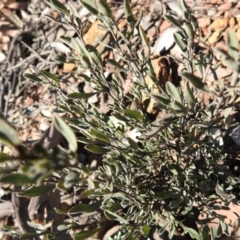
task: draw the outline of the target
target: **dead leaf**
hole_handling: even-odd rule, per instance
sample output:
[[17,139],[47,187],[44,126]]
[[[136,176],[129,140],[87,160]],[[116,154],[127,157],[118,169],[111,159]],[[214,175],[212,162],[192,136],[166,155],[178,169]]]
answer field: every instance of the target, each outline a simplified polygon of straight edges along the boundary
[[[85,43],[88,44],[95,46],[97,45],[99,41],[103,41],[106,44],[108,44],[110,40],[110,34],[109,34],[107,29],[102,27],[102,23],[98,20],[91,25],[91,26],[87,32],[84,36],[83,38]],[[104,51],[105,47],[100,43],[97,48],[100,54]]]
[[229,18],[228,20],[228,18],[224,18],[222,19],[218,19],[214,20],[212,24],[211,23],[210,27],[213,32],[214,30],[223,31],[228,25]]
[[64,63],[63,68],[63,72],[66,73],[72,72],[73,70],[76,66],[76,64],[72,63]]

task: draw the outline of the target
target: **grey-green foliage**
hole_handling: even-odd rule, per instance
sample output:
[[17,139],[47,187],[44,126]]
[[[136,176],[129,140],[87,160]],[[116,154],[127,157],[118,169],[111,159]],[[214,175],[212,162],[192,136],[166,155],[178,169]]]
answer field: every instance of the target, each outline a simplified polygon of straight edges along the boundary
[[[136,26],[136,21],[131,11],[129,0],[124,1],[125,11],[128,27],[124,31],[120,31],[105,0],[80,0],[84,7],[97,17],[111,34],[114,40],[107,47],[114,50],[121,59],[123,64],[111,59],[105,61],[116,69],[110,81],[104,76],[104,63],[95,47],[84,43],[82,36],[82,22],[78,13],[71,4],[63,5],[56,0],[46,0],[47,3],[65,14],[64,22],[72,26],[76,31],[78,38],[61,38],[64,42],[78,54],[69,56],[66,61],[74,62],[84,70],[90,71],[90,75],[83,72],[78,76],[94,85],[94,93],[72,93],[67,96],[62,93],[55,111],[69,113],[72,117],[65,119],[74,131],[81,135],[77,140],[85,145],[85,150],[102,155],[102,166],[97,168],[72,161],[76,157],[73,153],[70,160],[67,157],[69,153],[60,151],[58,156],[65,163],[71,160],[74,164],[62,169],[57,163],[56,154],[46,152],[44,156],[52,160],[43,175],[50,176],[55,167],[53,177],[58,175],[56,187],[64,192],[72,186],[83,188],[82,197],[91,199],[92,203],[88,205],[81,203],[69,210],[70,221],[60,228],[77,228],[78,224],[70,214],[82,212],[99,212],[109,219],[117,220],[126,231],[122,231],[121,239],[135,239],[140,233],[147,238],[152,226],[158,226],[162,232],[167,229],[171,239],[177,226],[194,239],[205,239],[209,232],[205,221],[199,222],[204,226],[200,232],[183,225],[181,219],[191,216],[193,206],[201,210],[207,206],[207,218],[219,217],[210,203],[216,199],[222,199],[227,205],[239,197],[239,180],[229,169],[227,146],[228,137],[222,145],[219,140],[221,136],[215,137],[210,133],[212,129],[228,129],[232,124],[230,115],[238,103],[239,93],[239,78],[238,73],[239,65],[238,42],[231,30],[227,31],[227,42],[228,52],[221,50],[227,65],[234,71],[231,83],[226,85],[221,79],[217,79],[214,87],[207,85],[208,74],[212,72],[216,75],[216,66],[211,65],[214,52],[195,51],[199,38],[199,29],[196,21],[183,1],[179,0],[179,5],[184,15],[181,19],[173,14],[164,16],[179,30],[174,36],[176,43],[183,52],[182,59],[174,59],[183,65],[184,69],[181,74],[183,88],[168,81],[165,90],[160,87],[150,59],[150,48],[147,37],[141,27]],[[161,119],[153,126],[146,111],[146,106],[142,103],[144,94],[155,100],[155,108],[170,117]],[[90,97],[103,93],[114,101],[109,106],[110,114],[105,114],[95,105],[87,101]],[[24,75],[35,81],[49,82],[61,92],[59,79],[45,71],[40,71],[38,76],[29,74]],[[56,125],[66,138],[72,151],[76,150],[75,138],[61,119],[57,117]],[[131,73],[133,85],[132,94],[124,97],[122,82],[124,82],[123,73]],[[133,32],[136,27],[143,46],[147,44],[147,51],[133,50]],[[75,239],[83,239],[95,233],[99,229],[98,220],[92,217],[95,228],[75,234]],[[210,231],[212,239],[228,229],[225,223],[221,223],[216,231]],[[160,90],[155,94],[145,81],[147,74]],[[199,99],[199,94],[204,94],[209,100],[209,105]],[[126,134],[130,131],[142,134],[138,139]],[[127,103],[126,98],[135,103],[139,108],[132,109]],[[29,183],[36,181],[44,182],[37,174]],[[126,44],[126,49],[122,50],[119,44],[120,40]],[[28,168],[19,167],[23,173]],[[54,57],[63,61],[64,57]],[[2,180],[7,179],[3,175]]]

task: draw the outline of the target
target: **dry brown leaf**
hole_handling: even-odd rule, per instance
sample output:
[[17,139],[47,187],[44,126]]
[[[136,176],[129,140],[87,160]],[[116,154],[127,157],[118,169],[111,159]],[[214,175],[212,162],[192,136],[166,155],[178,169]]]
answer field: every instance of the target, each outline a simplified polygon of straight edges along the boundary
[[63,72],[66,73],[72,72],[72,71],[76,66],[76,64],[72,63],[64,63],[63,68]]
[[[165,85],[167,81],[169,81],[171,77],[170,68],[170,63],[168,58],[164,57],[160,57],[152,60],[153,69],[155,70],[156,76],[158,80],[161,87],[161,88],[165,89]],[[145,79],[149,89],[152,89],[152,92],[157,93],[159,93],[159,89],[156,87],[155,83],[151,80],[149,76],[147,75]],[[147,107],[147,112],[151,114],[155,113],[156,111],[154,108],[155,100],[151,98],[150,102]],[[141,93],[143,94],[143,102],[147,100],[148,98],[148,97],[145,93]]]
[[220,31],[225,29],[228,25],[229,20],[228,18],[224,18],[222,19],[218,19],[214,20],[212,24],[211,23],[210,27],[212,31],[216,30]]
[[219,31],[215,31],[208,39],[209,44],[213,44],[216,43],[219,38],[219,37],[221,33]]
[[[98,45],[98,41],[102,41],[106,44],[108,44],[110,40],[110,35],[107,30],[108,29],[104,28],[101,26],[99,26],[103,24],[98,20],[91,25],[91,26],[87,32],[84,36],[83,38],[86,44],[90,44],[91,45],[96,46],[97,43]],[[100,53],[101,54],[104,50],[105,48],[106,47],[101,44],[99,44],[97,48],[97,49]]]

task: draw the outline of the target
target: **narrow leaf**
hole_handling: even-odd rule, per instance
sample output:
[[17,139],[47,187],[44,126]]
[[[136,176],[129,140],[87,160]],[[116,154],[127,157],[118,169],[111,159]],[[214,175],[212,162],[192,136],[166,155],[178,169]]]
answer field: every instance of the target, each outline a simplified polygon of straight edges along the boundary
[[101,56],[98,51],[95,47],[89,44],[88,45],[87,43],[86,48],[89,53],[91,57],[101,69],[103,68],[103,64]]
[[184,0],[178,0],[177,2],[179,7],[180,7],[181,10],[183,14],[186,14],[187,12],[187,7]]
[[200,237],[199,233],[195,230],[191,228],[187,228],[187,231],[191,238],[192,239],[194,239],[199,240],[200,238]]
[[167,95],[163,94],[159,94],[151,93],[151,96],[157,101],[162,104],[166,106],[170,106],[168,105],[172,102],[171,101]]
[[68,212],[69,214],[84,213],[91,213],[97,211],[100,207],[102,203],[102,201],[98,201],[98,202],[91,204],[86,204],[82,203],[71,208]]
[[76,137],[74,133],[70,127],[59,117],[56,115],[54,120],[54,124],[58,131],[65,137],[68,142],[69,149],[73,152],[75,152],[77,149],[77,142]]
[[23,76],[30,79],[30,80],[38,82],[43,82],[43,80],[35,75],[31,74],[25,73]]
[[66,14],[67,15],[69,15],[70,11],[66,8],[66,6],[57,0],[44,0],[46,3],[55,9],[56,9]]
[[176,43],[180,48],[183,52],[185,52],[187,48],[187,44],[185,40],[183,40],[183,38],[181,34],[177,32],[173,34],[174,39]]
[[123,70],[125,70],[119,63],[112,59],[106,59],[106,63],[107,62],[117,68]]
[[178,21],[171,15],[167,15],[167,14],[163,17],[167,20],[180,30],[182,30],[182,28],[180,24],[179,25],[179,21]]
[[50,191],[54,191],[52,190],[56,187],[53,185],[44,185],[42,186],[36,186],[24,191],[24,192],[19,193],[20,196],[30,197],[34,197],[42,195],[48,193]]
[[239,42],[237,38],[236,34],[232,29],[228,29],[227,31],[226,38],[226,43],[228,50],[228,52],[232,58],[236,61],[238,61],[239,57],[239,53],[238,50],[239,46]]
[[93,153],[100,154],[104,154],[110,151],[108,150],[110,149],[107,149],[103,147],[101,147],[97,145],[91,144],[89,144],[85,146],[85,149]]
[[135,20],[131,10],[130,4],[129,0],[124,0],[124,5],[125,15],[127,22],[131,24],[132,28],[135,23]]
[[115,213],[111,212],[107,210],[104,210],[104,213],[107,218],[111,220],[117,220],[121,223],[124,224],[128,224],[128,222],[123,218]]
[[178,90],[174,85],[172,82],[168,81],[167,80],[166,86],[166,90],[169,95],[175,100],[179,102],[183,102],[181,100],[181,98],[180,94]]
[[93,235],[97,232],[99,231],[100,227],[99,228],[95,228],[90,230],[85,230],[87,231],[84,230],[75,235],[74,240],[85,240],[92,236]]
[[112,17],[112,13],[110,8],[106,1],[107,0],[98,0],[96,3],[97,8],[98,10],[98,14],[100,14],[104,16],[106,16],[110,18]]
[[189,84],[186,84],[186,86],[183,90],[183,94],[184,98],[188,104],[189,104],[191,108],[195,108],[194,107],[196,103],[196,102],[193,92],[190,88]]
[[138,120],[142,120],[143,118],[143,116],[139,111],[128,109],[124,111],[124,116],[134,119]]
[[87,99],[99,93],[100,92],[86,93],[81,93],[73,92],[75,93],[71,93],[66,96],[70,99]]
[[13,184],[20,185],[29,183],[33,183],[34,181],[34,180],[25,175],[17,173],[15,174],[10,174],[1,178],[0,177],[0,182],[4,183],[8,183]]
[[180,75],[184,77],[187,80],[196,88],[207,92],[209,91],[207,87],[202,81],[199,77],[197,77],[191,73],[187,72],[182,72]]
[[90,131],[93,136],[102,141],[109,143],[110,142],[108,137],[103,133],[97,130],[98,129],[91,128]]
[[188,111],[186,107],[181,103],[177,101],[175,101],[171,103],[171,108],[175,111],[181,113],[187,114]]
[[25,239],[31,240],[29,239],[34,239],[39,235],[36,233],[25,233],[21,235],[20,238],[22,240],[27,240]]
[[94,15],[97,15],[98,13],[97,7],[95,3],[93,1],[85,0],[80,0],[80,1],[85,8]]
[[7,121],[2,118],[0,118],[0,141],[7,145],[16,146],[20,145],[21,144],[21,140],[17,132]]
[[148,49],[148,56],[150,53],[150,45],[146,35],[144,31],[141,26],[139,28],[140,34],[142,41],[142,45],[145,46],[146,45]]
[[42,70],[41,73],[42,75],[49,79],[54,80],[52,81],[56,82],[57,86],[60,87],[59,79],[53,74],[49,72]]
[[154,198],[161,199],[165,199],[169,198],[169,191],[163,191],[161,192],[155,193]]

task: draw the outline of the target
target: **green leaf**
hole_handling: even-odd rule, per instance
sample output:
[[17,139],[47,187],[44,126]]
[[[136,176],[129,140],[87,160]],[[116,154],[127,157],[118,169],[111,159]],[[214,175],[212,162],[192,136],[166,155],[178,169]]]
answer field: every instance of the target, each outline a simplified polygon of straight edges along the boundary
[[196,103],[196,102],[193,92],[190,87],[189,84],[186,84],[186,86],[183,90],[183,94],[184,98],[188,104],[189,104],[191,108],[194,108]]
[[203,67],[201,61],[200,61],[196,59],[194,59],[194,67],[196,68],[198,76],[199,75],[202,79],[203,75]]
[[72,184],[67,182],[60,182],[62,181],[58,182],[56,185],[56,188],[60,190],[61,191],[68,191],[70,188],[71,190]]
[[23,76],[30,79],[30,80],[38,82],[43,82],[43,80],[35,75],[27,73],[26,72]]
[[179,207],[179,206],[183,201],[183,199],[179,197],[174,200],[170,201],[169,205],[170,209],[175,209]]
[[104,16],[108,16],[106,17],[110,18],[112,17],[112,13],[110,8],[106,1],[107,0],[98,0],[97,2],[96,0],[96,5],[98,10],[98,14],[100,14]]
[[170,98],[166,95],[164,94],[159,94],[151,93],[151,96],[157,101],[166,106],[170,106],[169,105],[171,102]]
[[221,186],[217,184],[215,190],[218,195],[224,200],[225,200],[229,199],[228,195],[224,192],[224,190]]
[[66,7],[66,6],[57,0],[44,0],[45,2],[54,8],[66,14],[67,15],[71,14],[70,13],[70,12]]
[[145,237],[147,237],[149,235],[151,228],[149,225],[144,225],[144,227],[143,225],[141,229]]
[[8,155],[3,153],[0,153],[0,163],[3,162],[11,160],[15,160],[16,158],[13,156]]
[[104,154],[110,151],[110,150],[103,147],[101,147],[97,145],[91,144],[89,144],[85,146],[86,147],[84,148],[90,152],[98,154]]
[[209,92],[209,89],[207,87],[202,81],[199,77],[197,77],[191,73],[187,72],[181,72],[181,74],[180,75],[190,82],[194,87],[203,91]]
[[190,236],[192,240],[193,239],[200,240],[200,236],[198,232],[195,230],[191,228],[186,228],[186,230]]
[[99,93],[99,92],[86,93],[82,93],[74,92],[75,93],[71,93],[66,96],[70,99],[88,99],[93,96]]
[[91,63],[88,57],[89,56],[83,55],[82,56],[80,59],[81,62],[84,68],[85,67],[87,69],[91,69],[92,67]]
[[166,86],[166,90],[169,95],[175,100],[181,103],[182,101],[181,102],[181,97],[179,92],[178,90],[174,85],[174,84],[169,81],[167,81]]
[[80,1],[85,8],[94,15],[97,15],[98,13],[97,7],[95,3],[95,2],[87,0],[80,0]]
[[227,31],[226,38],[226,43],[229,55],[237,62],[239,58],[239,54],[238,50],[239,46],[239,42],[237,38],[236,34],[232,29],[228,29]]
[[187,44],[185,40],[183,40],[183,38],[181,34],[177,32],[173,34],[174,39],[176,43],[180,48],[183,52],[185,52],[187,48]]
[[87,43],[86,48],[89,53],[91,57],[102,70],[103,68],[103,64],[101,56],[98,51],[95,47],[89,44],[88,45]]
[[163,191],[161,192],[155,193],[154,198],[161,199],[165,199],[169,198],[169,193],[170,195],[169,191]]
[[186,114],[188,113],[188,110],[184,105],[177,101],[173,101],[175,102],[172,102],[170,106],[171,106],[171,107],[174,111],[174,112]]
[[217,235],[217,229],[216,228],[211,226],[210,229],[211,239],[216,239]]
[[164,18],[167,20],[180,30],[182,30],[182,28],[180,24],[179,25],[179,20],[177,20],[171,15],[166,14],[165,13]]
[[66,57],[58,55],[56,55],[51,58],[54,62],[55,61],[63,63],[67,63],[68,62],[66,58]]
[[129,144],[131,149],[138,150],[138,145],[132,138],[128,137],[126,138]]
[[91,204],[86,204],[82,203],[73,207],[71,209],[70,208],[68,212],[69,214],[84,213],[91,213],[96,211],[101,207],[102,203],[102,201],[98,201],[98,202]]
[[98,129],[91,128],[90,131],[93,136],[98,139],[105,142],[110,143],[109,138],[103,133],[97,130]]
[[71,15],[72,15],[76,17],[76,19],[81,17],[77,10],[76,9],[75,5],[74,7],[71,1],[68,1],[68,5],[70,10]]
[[116,220],[120,222],[122,224],[128,224],[128,222],[123,218],[115,213],[111,212],[110,211],[105,209],[104,212],[105,216],[110,220]]
[[142,116],[141,112],[134,110],[128,109],[124,111],[124,116],[134,119],[139,120],[143,120],[143,114]]
[[50,15],[44,15],[44,17],[46,17],[53,21],[54,22],[58,24],[62,24],[64,23],[60,20],[58,20]]
[[194,40],[194,32],[192,26],[189,22],[185,22],[183,25],[183,29],[184,29],[187,35],[187,36],[190,40],[192,43]]
[[123,70],[125,70],[119,63],[112,59],[106,59],[105,61],[117,68]]
[[90,196],[94,193],[95,190],[93,189],[89,189],[91,190],[86,190],[81,192],[79,196],[80,199],[86,198]]
[[23,174],[15,173],[17,174],[10,174],[6,176],[4,176],[0,178],[0,182],[5,183],[7,183],[19,185],[30,183],[34,183],[34,179],[30,178],[27,176]]
[[21,144],[21,140],[17,132],[7,121],[2,118],[0,118],[0,141],[7,145],[15,146],[19,146]]
[[58,116],[56,115],[54,120],[54,124],[57,129],[66,139],[67,140],[69,149],[73,152],[76,152],[77,148],[77,140],[75,135],[71,128]]
[[49,191],[53,191],[53,190],[55,187],[55,185],[45,185],[41,186],[36,186],[26,190],[23,190],[25,191],[18,194],[21,196],[30,197],[34,197],[42,195],[48,193]]
[[56,208],[54,208],[55,212],[58,214],[62,215],[66,215],[68,213],[66,213],[60,209]]
[[84,231],[86,230],[84,230],[75,235],[74,240],[85,240],[92,236],[93,235],[97,232],[99,231],[100,227],[96,228],[89,230]]
[[139,26],[139,30],[142,41],[142,45],[145,46],[147,46],[148,50],[148,56],[150,53],[150,45],[146,35],[144,31],[141,26]]
[[29,240],[34,239],[39,235],[36,233],[25,233],[21,235],[20,238],[21,240],[25,240],[28,239]]
[[125,17],[128,23],[130,23],[130,24],[133,29],[134,23],[135,25],[135,20],[131,10],[131,6],[130,5],[129,0],[124,0],[124,7],[125,13]]
[[207,224],[206,224],[202,227],[201,231],[200,235],[201,233],[201,239],[204,240],[210,240],[211,239],[209,233],[209,228]]
[[184,0],[177,0],[178,5],[181,10],[183,14],[187,13],[187,5],[186,5]]
[[57,85],[60,89],[60,86],[59,79],[53,74],[49,72],[42,70],[41,73],[42,75],[49,79],[54,80],[52,81],[56,82]]

